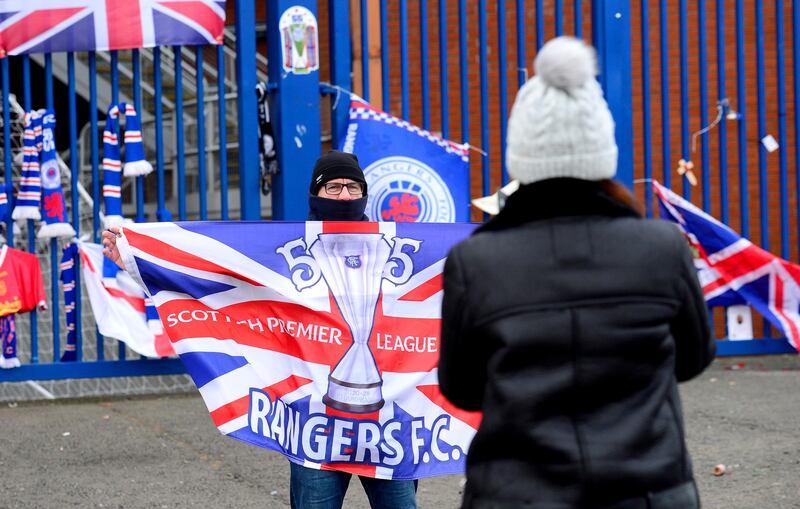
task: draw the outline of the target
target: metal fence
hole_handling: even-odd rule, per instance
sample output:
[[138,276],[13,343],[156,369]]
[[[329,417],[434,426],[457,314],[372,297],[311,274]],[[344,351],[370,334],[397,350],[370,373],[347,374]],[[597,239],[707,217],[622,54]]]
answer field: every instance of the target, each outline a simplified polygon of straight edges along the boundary
[[[797,170],[800,5],[744,0],[688,3],[684,0],[502,1],[390,0],[330,1],[302,0],[231,0],[234,27],[226,30],[226,44],[215,47],[177,47],[76,54],[7,57],[0,60],[2,83],[3,160],[7,193],[13,196],[16,109],[52,108],[67,128],[58,149],[73,173],[65,172],[74,228],[96,242],[102,225],[99,138],[103,123],[97,112],[104,101],[131,100],[143,117],[146,152],[155,163],[155,176],[137,178],[124,192],[125,212],[136,220],[237,219],[305,219],[305,191],[313,163],[325,145],[338,146],[346,129],[351,90],[382,109],[444,137],[474,146],[470,177],[473,197],[489,194],[507,181],[504,156],[507,116],[516,91],[527,80],[535,51],[553,35],[571,34],[591,40],[598,50],[601,81],[616,120],[620,152],[619,179],[633,186],[652,214],[653,196],[644,181],[658,177],[724,221],[790,260],[797,257],[800,174]],[[134,359],[121,343],[116,349],[95,333],[87,300],[79,297],[78,363],[59,363],[63,325],[59,284],[50,284],[51,309],[47,320],[33,312],[21,338],[24,366],[0,372],[0,382],[182,373],[179,361]],[[320,71],[301,76],[283,71],[277,21],[283,11],[299,4],[319,17]],[[255,86],[260,79],[267,79],[281,173],[274,178],[270,200],[260,194]],[[7,239],[41,255],[52,283],[58,275],[59,241],[36,243],[32,222],[15,238],[10,220],[6,225]],[[785,339],[720,342],[722,354],[790,351]],[[700,177],[696,187],[674,172],[678,159],[691,160],[699,146],[694,172]],[[773,131],[781,151],[771,155],[759,141]],[[723,310],[714,312],[717,337],[725,338]],[[785,40],[787,27],[792,35],[790,74]],[[266,40],[258,39],[256,27],[266,22]],[[764,338],[776,335],[765,324]],[[767,48],[765,34],[775,42]]]

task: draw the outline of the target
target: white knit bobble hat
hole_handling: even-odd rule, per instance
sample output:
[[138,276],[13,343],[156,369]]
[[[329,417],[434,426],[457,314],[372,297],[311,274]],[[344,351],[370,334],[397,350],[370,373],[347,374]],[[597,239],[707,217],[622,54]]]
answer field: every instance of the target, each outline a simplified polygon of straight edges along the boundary
[[601,88],[595,77],[597,73],[596,55],[593,48],[573,37],[560,37],[550,41],[541,48],[534,61],[535,74],[518,92],[509,118],[506,154],[508,174],[523,184],[559,177],[569,177],[587,180],[600,180],[614,177],[617,165],[617,149],[614,132],[615,125]]

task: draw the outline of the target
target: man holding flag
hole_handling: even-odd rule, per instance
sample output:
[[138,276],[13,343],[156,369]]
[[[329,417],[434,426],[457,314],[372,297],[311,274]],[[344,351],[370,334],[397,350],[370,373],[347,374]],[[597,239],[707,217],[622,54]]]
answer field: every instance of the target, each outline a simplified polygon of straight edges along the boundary
[[[309,189],[309,221],[370,221],[365,212],[367,201],[367,184],[362,170],[355,155],[337,151],[331,151],[318,159],[315,165]],[[326,468],[324,464],[314,468],[291,462],[290,497],[292,508],[341,509],[351,477],[350,473]],[[391,480],[359,476],[372,507],[384,509],[416,509],[416,480]],[[118,227],[103,232],[104,254],[121,268],[125,269],[116,242],[120,233]]]

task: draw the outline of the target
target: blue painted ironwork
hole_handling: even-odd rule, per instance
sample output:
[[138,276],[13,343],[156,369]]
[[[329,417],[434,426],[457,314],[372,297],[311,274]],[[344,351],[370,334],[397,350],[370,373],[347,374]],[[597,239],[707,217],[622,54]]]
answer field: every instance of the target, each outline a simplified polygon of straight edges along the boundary
[[448,68],[447,21],[447,0],[439,0],[438,14],[439,18],[439,41],[440,95],[441,132],[444,139],[449,139],[449,93]]
[[[503,63],[507,61],[506,24],[506,19],[505,2],[502,1],[497,3],[498,56],[500,64],[498,71],[499,117],[500,147],[505,147],[507,135],[508,103],[508,95],[507,72]],[[508,181],[508,177],[506,163],[505,150],[500,150],[501,185],[505,185]]]
[[[133,84],[134,106],[141,119],[143,112],[141,81],[141,66],[139,50],[134,48],[131,55],[133,70]],[[136,222],[145,222],[144,180],[144,176],[135,176],[136,202]]]
[[599,58],[600,78],[608,104],[616,123],[615,136],[619,152],[616,179],[631,188],[633,184],[633,149],[631,141],[633,137],[632,87],[631,82],[632,69],[631,56],[631,15],[629,2],[616,0],[597,0],[595,13],[593,13],[594,27],[592,32],[594,44],[597,48]]
[[[680,90],[681,144],[681,158],[687,161],[691,160],[690,145],[690,140],[689,109],[690,103],[688,77],[688,25],[687,0],[679,0],[679,47],[680,75]],[[683,193],[683,197],[689,201],[691,198],[691,185],[688,179],[688,172],[681,178]]]
[[[171,215],[165,205],[165,175],[163,129],[163,105],[161,100],[156,100],[154,105],[156,154],[157,203],[157,211],[156,216],[158,221],[167,221],[171,219]],[[161,58],[161,51],[159,47],[153,48],[153,77],[155,98],[162,98],[162,81]]]
[[741,233],[743,237],[750,238],[749,229],[748,204],[748,174],[747,141],[746,86],[745,43],[744,18],[744,9],[743,0],[736,0],[736,53],[737,97],[737,108],[740,116],[738,124],[739,207],[740,213]]
[[[380,24],[381,28],[380,32],[381,42],[381,73],[382,95],[382,110],[388,112],[391,110],[390,101],[390,85],[389,62],[388,13],[387,0],[380,0]],[[335,59],[332,59],[331,68],[335,67],[337,63]],[[347,28],[346,26],[342,28],[346,33]],[[336,1],[331,0],[331,5]],[[335,38],[332,33],[331,38]]]
[[[786,105],[786,81],[785,77],[784,20],[782,16],[776,16],[775,31],[775,40],[777,83],[778,133],[778,143],[781,148],[778,155],[779,159],[780,226],[781,250],[781,257],[788,260],[790,256],[789,227],[788,167],[788,156],[787,151],[788,143],[786,119],[787,114]],[[783,0],[775,0],[775,13],[783,13]]]
[[716,6],[716,20],[717,40],[716,44],[717,58],[717,96],[719,101],[723,101],[720,113],[724,116],[718,126],[718,166],[720,197],[720,218],[723,223],[729,224],[728,186],[727,149],[727,115],[730,110],[726,89],[726,20],[725,16],[726,12],[724,2],[717,1]]
[[[77,140],[78,136],[75,76],[75,62],[74,53],[70,52],[67,54],[68,76],[68,116],[71,178],[70,179],[70,188],[72,212],[72,225],[76,233],[76,237],[80,237],[80,198],[78,192],[78,186],[80,163],[80,157]],[[79,318],[75,323],[76,331],[76,360],[81,361],[83,356],[82,347],[82,322]],[[82,317],[81,292],[75,292],[75,317]],[[75,270],[75,282],[76,288],[81,288],[81,277],[80,270]],[[80,256],[75,256],[73,260],[76,268],[80,266]]]
[[543,0],[536,0],[535,7],[536,42],[536,46],[537,52],[543,46],[544,42],[544,4]]
[[[351,66],[350,15],[349,2],[342,2],[335,0],[329,0],[329,10],[330,28],[329,35],[331,59],[330,71],[331,75],[331,83],[335,88],[332,92],[336,96],[332,103],[332,146],[338,149],[345,136],[349,115],[350,99],[348,91],[352,89]],[[388,59],[385,55],[385,51],[382,47],[382,66],[385,78],[382,84],[383,92],[383,110],[388,111],[389,98],[388,91],[389,84],[388,65]],[[382,38],[386,36],[386,29],[382,27]]]
[[[387,0],[380,0],[381,40],[381,97],[383,109],[391,110],[391,101],[399,99],[403,117],[409,119],[411,103],[408,95],[419,92],[423,127],[431,129],[431,98],[429,68],[431,58],[438,52],[441,131],[443,136],[449,138],[451,134],[450,117],[460,122],[461,141],[470,142],[470,104],[480,111],[480,136],[483,150],[500,150],[501,169],[491,167],[488,153],[482,157],[482,188],[487,195],[491,190],[491,177],[506,180],[504,154],[506,112],[508,108],[507,83],[507,44],[516,44],[517,81],[520,87],[526,79],[526,10],[524,0],[516,0],[516,41],[507,41],[506,2],[497,3],[495,12],[485,0],[473,5],[464,0],[452,4],[458,11],[459,82],[461,107],[459,112],[450,111],[448,64],[449,55],[448,4],[446,0],[438,0],[439,45],[428,43],[430,19],[427,0],[418,2],[420,17],[420,45],[419,62],[421,74],[419,82],[410,83],[409,65],[417,65],[416,61],[409,63],[408,0],[399,0],[400,48],[400,73],[401,89],[393,91],[390,85],[394,70],[390,67],[390,56],[394,50],[389,43],[389,14],[387,10]],[[350,2],[328,0],[331,65],[331,86],[316,86],[300,91],[296,75],[279,76],[280,58],[270,53],[270,99],[273,103],[273,120],[280,140],[292,149],[286,152],[284,144],[278,147],[285,157],[291,157],[292,165],[280,164],[285,174],[288,167],[296,168],[298,161],[295,135],[298,126],[295,103],[292,103],[292,123],[282,111],[286,111],[292,92],[298,99],[319,98],[319,92],[335,94],[332,107],[332,142],[336,147],[346,132],[349,103],[342,91],[352,89],[350,74],[352,70],[350,34]],[[707,211],[711,206],[711,175],[719,174],[720,218],[727,223],[729,219],[728,159],[727,128],[724,116],[735,109],[739,111],[738,169],[740,176],[740,207],[742,223],[740,229],[744,236],[748,236],[747,153],[746,124],[745,111],[745,58],[744,1],[736,0],[736,31],[737,97],[736,104],[727,100],[725,31],[725,2],[716,2],[716,15],[715,20],[717,72],[716,92],[719,110],[723,115],[722,121],[716,125],[719,137],[718,168],[712,168],[708,134],[699,135],[703,187],[702,205]],[[627,183],[632,179],[632,143],[623,141],[632,139],[632,92],[630,88],[630,10],[622,0],[595,0],[592,5],[592,32],[601,67],[601,80],[617,122],[618,140],[621,152],[618,176]],[[255,96],[246,92],[255,87],[255,37],[253,28],[255,24],[254,0],[236,0],[237,16],[237,69],[238,83],[237,108],[240,132],[239,153],[240,189],[242,196],[242,217],[251,219],[260,216],[260,196],[257,183],[258,179]],[[709,116],[707,52],[706,0],[699,0],[697,16],[697,33],[687,34],[687,2],[680,0],[681,31],[679,35],[681,104],[681,151],[684,158],[690,158],[696,151],[687,149],[691,140],[690,120],[697,120],[702,127],[707,125]],[[1,373],[0,380],[7,381],[9,376],[31,379],[47,379],[176,373],[184,371],[177,361],[152,361],[124,360],[124,346],[120,343],[121,361],[104,361],[102,337],[98,335],[98,362],[80,362],[54,368],[49,364],[39,362],[38,343],[36,335],[36,314],[33,315],[32,363],[8,375]],[[779,15],[776,19],[776,61],[778,116],[777,136],[781,147],[779,166],[781,247],[782,256],[788,257],[789,234],[788,157],[791,142],[788,138],[786,123],[787,110],[785,85],[788,78],[785,67],[787,56],[784,51],[784,20]],[[650,35],[656,28],[650,26],[651,5],[643,0],[640,5],[641,18],[642,80],[641,84],[644,173],[646,180],[653,177],[652,149],[651,86]],[[661,75],[663,180],[668,186],[674,165],[670,158],[670,111],[669,80],[671,35],[667,27],[670,2],[660,0],[660,15]],[[171,219],[166,206],[164,174],[163,105],[171,103],[162,94],[161,54],[158,47],[153,50],[154,67],[153,90],[156,139],[157,199],[157,220]],[[98,92],[96,55],[89,52],[89,123],[91,130],[88,159],[92,165],[93,227],[92,237],[97,241],[100,228],[99,212],[100,192],[97,108]],[[290,200],[305,204],[303,200],[292,200],[298,193],[305,195],[310,164],[318,153],[320,132],[306,129],[300,137],[303,147],[300,153],[307,159],[300,164],[301,171],[291,174],[293,182],[284,182],[273,189],[273,208],[278,218]],[[31,91],[30,63],[26,57],[11,57],[0,60],[0,74],[2,74],[4,159],[7,191],[12,201],[9,92],[9,63],[14,58],[21,58],[23,89],[22,99],[26,110],[32,110],[32,97],[40,97]],[[218,116],[218,135],[212,145],[219,141],[219,171],[221,199],[221,218],[228,219],[228,195],[225,64],[224,50],[221,46],[216,49]],[[207,88],[203,79],[203,48],[197,47],[196,54],[197,140],[200,217],[206,219],[207,213],[206,152],[204,94]],[[174,48],[176,80],[175,115],[176,140],[178,147],[176,163],[179,167],[176,177],[180,188],[176,194],[181,218],[186,217],[185,181],[180,168],[185,162],[183,148],[182,73],[180,48]],[[62,119],[66,118],[69,124],[70,166],[77,177],[80,167],[81,154],[77,145],[78,137],[75,70],[75,55],[67,54],[68,117],[59,112]],[[767,341],[759,340],[738,342],[722,341],[718,344],[720,355],[771,353],[791,351],[783,339]],[[765,134],[765,98],[763,5],[759,2],[756,6],[756,31],[763,39],[756,43],[759,90],[758,119],[760,135]],[[699,111],[696,119],[687,115],[687,111],[695,114],[686,100],[690,89],[688,78],[688,37],[696,37],[691,44],[697,44],[699,93],[697,104]],[[470,15],[477,18],[479,35],[476,51],[479,61],[480,99],[469,93],[470,49],[468,45]],[[369,100],[369,82],[377,76],[370,76],[367,2],[362,0],[362,56],[364,95]],[[759,146],[759,170],[761,218],[761,235],[768,235],[766,187],[767,181],[764,171],[764,148]],[[133,81],[133,100],[138,112],[144,113],[142,102],[142,73],[138,50],[132,50]],[[535,12],[536,48],[541,47],[545,40],[545,15],[551,20],[550,12],[545,12],[545,1],[535,0]],[[119,102],[120,73],[125,70],[117,52],[111,52],[110,78],[113,102]],[[53,81],[53,60],[51,55],[45,55],[44,89],[47,106],[53,107],[55,87]],[[547,9],[553,8],[555,16],[555,33],[562,33],[569,14],[565,9],[563,0],[547,3]],[[800,54],[800,3],[795,3],[792,10],[794,55]],[[140,176],[136,181],[136,221],[144,220],[144,181]],[[489,75],[498,71],[498,110],[490,109]],[[574,34],[581,36],[583,25],[581,0],[574,0],[573,5],[573,18]],[[800,106],[800,61],[793,59],[794,87],[794,111]],[[78,182],[76,177],[72,182],[72,221],[77,229],[79,225]],[[271,28],[285,4],[280,0],[271,6],[267,18]],[[497,14],[497,42],[488,41],[489,30],[487,17]],[[499,129],[500,146],[490,146],[489,127]],[[645,186],[647,215],[652,215],[652,195],[649,187]],[[51,240],[51,264],[56,275],[58,266],[54,264],[57,242]],[[319,118],[309,112],[301,123],[306,128]],[[57,324],[54,339],[54,355],[58,356],[60,348]],[[784,0],[775,0],[774,13],[783,13]],[[29,223],[28,249],[33,249],[33,224]],[[316,0],[306,0],[304,5],[316,13]],[[800,146],[800,138],[794,137],[795,154]],[[304,75],[304,81],[318,81],[318,74],[314,73],[310,80]],[[795,128],[800,131],[800,118],[795,114]],[[80,323],[79,325],[78,354],[81,359]],[[294,210],[294,218],[301,219],[306,216]],[[281,48],[272,39],[268,47]],[[34,92],[41,93],[40,84],[35,83]],[[269,36],[277,39],[277,31],[273,29]],[[54,288],[53,301],[57,304],[58,297]],[[277,184],[287,176],[282,174],[276,180]],[[800,186],[800,171],[796,171],[797,182]],[[13,243],[13,235],[7,235],[9,244]],[[684,181],[684,190],[688,195],[688,187]],[[58,318],[54,310],[54,324]],[[287,189],[296,184],[295,190]],[[796,212],[800,216],[800,204]]]
[[228,194],[227,137],[226,108],[224,47],[221,45],[217,47],[216,57],[217,71],[217,95],[218,121],[219,165],[220,190],[221,220],[228,220],[229,216]]
[[174,122],[176,158],[178,201],[178,214],[179,220],[186,221],[186,185],[185,162],[184,129],[183,86],[181,46],[173,46],[174,62],[174,95],[175,99]]
[[408,120],[410,115],[409,92],[408,49],[408,35],[407,0],[399,0],[400,32],[400,54],[401,76],[401,110],[403,119]]
[[361,0],[360,5],[360,21],[361,43],[361,55],[362,59],[361,63],[362,71],[362,96],[366,102],[370,102],[370,81],[369,68],[370,64],[369,57],[369,23],[368,0]]
[[564,34],[563,7],[563,0],[555,0],[555,32],[556,36],[560,36]]
[[[241,219],[254,220],[260,219],[260,195],[257,135],[258,129],[256,95],[255,91],[257,85],[255,60],[256,50],[255,28],[256,24],[254,0],[237,0],[235,15],[236,39],[236,73],[238,90],[242,92],[237,95],[237,110],[238,130]],[[277,218],[305,218],[298,210],[282,210],[281,204],[276,204],[276,198],[287,191],[293,191],[295,186],[285,186],[292,189],[282,189],[273,195],[273,215],[278,214]],[[287,4],[282,0],[275,0],[268,3],[267,21],[275,24],[280,17],[273,17]],[[270,58],[270,62],[280,62],[281,47],[278,41],[278,30],[273,30],[274,44],[268,44],[274,58]],[[285,151],[288,144],[279,146],[278,151],[280,168],[288,168],[284,163],[288,155]],[[316,106],[319,110],[318,82],[313,89],[304,90],[313,106],[314,102],[310,97],[316,97]],[[272,71],[281,69],[281,65],[269,65],[270,81],[278,82]],[[291,178],[302,180],[307,177],[302,170],[291,173]],[[283,186],[282,181],[287,172],[280,172],[277,179],[278,186]],[[295,168],[303,168],[302,159],[297,161]],[[296,5],[303,5],[307,3],[298,1]],[[309,132],[307,137],[312,138],[313,133]],[[305,202],[305,200],[295,200],[295,202]]]
[[[800,53],[800,2],[794,1],[792,7],[792,14],[793,62],[793,89],[794,133],[795,175],[796,189],[800,190],[800,163],[797,158],[800,157],[800,113],[800,81]],[[800,200],[796,200],[796,217],[800,218]],[[797,225],[798,233],[798,243],[800,243],[800,222],[799,220]]]
[[118,63],[119,59],[118,55],[118,51],[115,50],[110,52],[110,56],[111,60],[110,65],[111,91],[111,95],[112,103],[115,104],[119,103],[119,72]]
[[[92,238],[94,243],[99,243],[100,232],[102,227],[100,219],[100,195],[99,146],[97,134],[99,129],[97,95],[97,83],[96,79],[97,73],[96,56],[96,52],[89,52],[88,56],[89,66],[89,81],[90,95],[89,99],[90,133],[90,149],[92,184],[93,208],[93,223]],[[102,362],[105,358],[103,335],[97,330],[95,339],[97,352],[97,360]]]
[[574,0],[573,5],[574,27],[574,33],[575,37],[582,38],[583,30],[583,24],[582,8],[583,3],[582,0]]
[[77,362],[31,365],[23,365],[18,368],[0,371],[0,382],[19,382],[29,380],[54,380],[100,378],[130,376],[145,376],[183,374],[185,370],[182,363],[179,359],[163,359],[159,360],[147,359],[137,359],[123,362],[101,360],[90,362]]
[[467,5],[466,0],[459,0],[459,66],[460,88],[461,120],[461,139],[463,143],[469,143],[470,139],[469,124],[469,99],[468,82],[467,35]]
[[489,135],[488,70],[488,30],[487,9],[486,0],[479,0],[478,6],[479,18],[479,57],[480,103],[480,120],[481,146],[484,151],[482,155],[482,191],[484,196],[490,194],[490,167],[489,148],[490,140]]
[[769,340],[765,339],[743,340],[739,341],[717,340],[717,356],[765,355],[784,354],[797,354],[796,350],[783,338]]
[[[9,58],[0,59],[0,78],[2,81],[2,106],[3,122],[4,186],[9,206],[8,210],[12,210],[14,202],[12,177],[11,136],[10,124],[11,120],[10,113],[10,97]],[[14,244],[13,226],[14,222],[11,216],[8,212],[5,223],[5,230],[8,246],[13,248]]]
[[53,81],[52,58],[52,54],[47,53],[49,54],[45,54],[45,94],[46,108],[52,110],[54,109],[53,91]]
[[[60,255],[58,247],[58,242],[57,238],[51,238],[49,242],[51,277],[51,307],[53,356],[54,361],[60,358],[60,334],[59,311],[59,288],[57,282],[57,276],[59,272]],[[46,109],[54,113],[55,109],[53,95],[53,79],[52,54],[45,54],[45,99]]]
[[[30,60],[27,54],[22,56],[23,86],[23,108],[25,112],[29,112],[33,109],[32,104],[31,89]],[[38,321],[37,312],[35,309],[29,313],[31,330],[31,363],[36,365],[39,361],[38,334]],[[29,253],[36,253],[34,224],[34,220],[27,220],[27,247]]]
[[[284,71],[280,34],[276,25],[282,14],[291,7],[299,5],[305,7],[316,17],[316,0],[275,0],[268,3],[267,10],[268,61],[275,64],[268,66],[269,81],[276,85],[272,95],[274,107],[271,116],[274,128],[279,167],[283,170],[273,177],[273,190],[272,211],[274,220],[305,220],[308,214],[307,193],[313,167],[320,154],[320,124],[319,120],[320,100],[319,70],[315,70],[302,74]],[[241,183],[248,182],[258,191],[258,186],[252,184],[258,181],[258,163],[253,161],[254,175],[248,177],[246,170],[240,167]],[[239,81],[239,100],[250,96],[255,101],[255,83],[248,85]],[[242,112],[240,112],[240,152],[242,151],[241,138]]]
[[419,15],[420,37],[420,69],[421,93],[422,115],[422,127],[428,131],[430,128],[430,101],[429,97],[430,93],[429,78],[428,49],[428,34],[427,11],[427,0],[419,0]]
[[650,181],[653,177],[652,166],[651,102],[650,97],[651,93],[650,76],[650,33],[648,0],[641,0],[640,5],[641,15],[640,23],[641,49],[641,68],[642,118],[642,140],[645,201],[645,212],[647,217],[653,217],[653,195]]
[[659,9],[660,69],[661,107],[662,141],[661,139],[662,151],[662,180],[664,185],[669,188],[671,187],[671,163],[670,108],[669,51],[670,43],[668,29],[669,26],[667,16],[668,9],[667,0],[660,0]]
[[205,103],[203,67],[204,59],[203,46],[196,46],[196,110],[197,132],[197,162],[198,176],[199,210],[200,220],[207,220],[207,197],[206,168],[206,151],[205,128]]
[[[699,95],[700,125],[704,127],[709,124],[708,115],[708,88],[707,51],[706,16],[706,0],[698,0],[697,18],[698,28],[698,56],[700,64],[698,73],[699,77]],[[707,131],[700,134],[701,148],[702,207],[706,212],[710,211],[710,159],[709,136]]]
[[[755,5],[756,45],[756,69],[758,141],[763,140],[767,133],[766,128],[766,90],[764,70],[764,36],[763,32],[764,24],[763,4],[762,0],[756,0]],[[761,246],[764,250],[769,250],[769,229],[767,179],[767,152],[763,143],[759,143],[758,161],[759,167],[760,232]],[[771,327],[767,320],[763,320],[763,333],[766,338],[771,337]]]
[[[93,204],[93,225],[92,238],[94,243],[99,243],[100,232],[101,228],[100,215],[100,198],[99,155],[99,146],[97,134],[99,129],[97,95],[97,83],[96,79],[97,73],[96,56],[96,52],[89,52],[88,56],[89,68],[89,88],[90,92],[89,97],[90,135],[90,147],[92,187]],[[98,348],[99,356],[102,352],[102,348]],[[97,341],[102,341],[99,337]]]
[[[110,67],[111,81],[111,100],[112,104],[119,104],[120,100],[119,95],[119,76],[118,55],[118,51],[110,51],[111,61]],[[126,357],[126,348],[124,342],[118,342],[117,346],[118,356],[118,360],[124,360]],[[124,116],[124,112],[120,112],[120,118]],[[106,122],[108,122],[108,118],[106,118]],[[118,140],[118,142],[122,142],[122,140]]]
[[527,80],[526,41],[526,33],[525,0],[517,0],[516,5],[516,20],[517,42],[517,64],[518,86],[520,89]]
[[[764,40],[763,29],[764,25],[763,12],[763,4],[761,0],[756,0],[754,8],[755,12],[756,38],[756,73],[758,141],[762,140],[766,135],[766,89],[764,71]],[[767,152],[763,144],[759,142],[758,157],[759,170],[760,228],[760,244],[763,249],[769,250],[769,222],[767,204]]]

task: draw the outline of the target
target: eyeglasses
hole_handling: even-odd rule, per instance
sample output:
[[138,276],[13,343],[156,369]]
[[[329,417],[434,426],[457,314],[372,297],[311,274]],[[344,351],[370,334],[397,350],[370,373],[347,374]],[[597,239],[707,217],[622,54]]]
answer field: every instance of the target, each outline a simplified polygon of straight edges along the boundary
[[342,190],[346,187],[348,191],[351,196],[359,196],[363,194],[363,187],[361,183],[354,182],[352,183],[343,184],[339,183],[326,183],[324,186],[325,192],[330,195],[335,195],[337,196],[341,194]]

